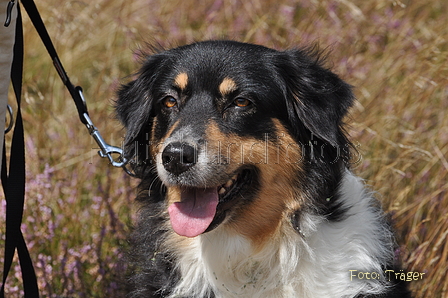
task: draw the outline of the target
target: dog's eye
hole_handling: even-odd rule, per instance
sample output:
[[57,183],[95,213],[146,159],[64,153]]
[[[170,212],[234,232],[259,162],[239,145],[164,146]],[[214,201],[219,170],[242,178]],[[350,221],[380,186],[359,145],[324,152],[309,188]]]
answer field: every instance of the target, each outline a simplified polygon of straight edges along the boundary
[[163,99],[163,105],[168,108],[172,108],[176,106],[177,105],[177,101],[174,97],[170,96],[167,96],[167,97]]
[[234,104],[239,107],[246,107],[250,105],[251,103],[251,101],[245,98],[237,98],[234,100]]

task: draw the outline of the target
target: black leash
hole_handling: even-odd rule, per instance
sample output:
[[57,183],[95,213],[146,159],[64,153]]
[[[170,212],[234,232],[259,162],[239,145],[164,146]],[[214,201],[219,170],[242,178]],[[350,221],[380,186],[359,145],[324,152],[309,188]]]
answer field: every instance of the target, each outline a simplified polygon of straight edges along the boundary
[[87,107],[80,94],[80,87],[74,87],[66,73],[61,63],[53,44],[44,24],[41,18],[36,6],[33,0],[21,0],[23,6],[27,12],[36,30],[44,44],[48,52],[59,75],[66,87],[70,93],[75,103],[76,107],[78,111],[79,117],[82,123],[87,124],[87,122],[83,115],[86,114],[88,115]]
[[[25,190],[25,150],[23,125],[20,107],[21,97],[23,62],[23,34],[21,14],[19,5],[17,5],[18,16],[16,26],[16,36],[14,48],[14,55],[11,73],[11,79],[18,104],[18,108],[11,148],[9,173],[7,167],[5,150],[3,150],[1,176],[2,185],[5,193],[6,204],[6,231],[3,276],[2,285],[0,289],[0,298],[4,298],[5,285],[12,263],[16,247],[18,254],[22,274],[25,298],[39,297],[37,281],[36,276],[29,253],[20,228],[23,214]],[[108,145],[90,119],[81,87],[73,85],[64,69],[35,4],[33,0],[21,0],[22,3],[45,46],[62,81],[67,88],[75,103],[80,120],[87,128],[90,134],[99,146],[98,154],[102,157],[107,157],[113,166],[123,168],[128,175],[135,176],[126,166],[127,162],[123,155],[123,150],[118,147]],[[7,9],[7,15],[4,26],[9,26],[15,0],[10,0]],[[117,154],[119,158],[114,158]]]
[[[11,79],[17,102],[18,108],[11,148],[9,171],[7,169],[5,147],[4,145],[1,175],[2,186],[4,190],[6,202],[6,221],[5,244],[3,276],[2,286],[0,290],[0,297],[3,298],[5,293],[5,285],[8,273],[11,267],[16,248],[17,248],[18,255],[22,273],[25,297],[39,297],[36,275],[32,263],[28,250],[21,231],[21,225],[24,205],[25,185],[25,152],[23,123],[20,109],[23,65],[23,38],[22,23],[20,9],[18,8],[17,22],[13,61],[11,71]],[[8,12],[12,12],[12,6],[8,6]]]
[[[74,87],[63,67],[41,17],[33,0],[22,0],[22,4],[27,12],[30,18],[46,48],[61,79],[70,93],[74,101],[77,108],[80,121],[85,124],[90,134],[99,146],[100,151],[97,152],[102,158],[107,157],[113,166],[123,168],[128,175],[135,176],[126,166],[128,161],[124,158],[122,148],[109,145],[104,140],[90,118],[87,109],[87,104],[84,98],[81,86]],[[119,156],[116,160],[114,154]]]
[[[82,88],[78,86],[76,87],[71,83],[69,78],[63,67],[41,17],[33,0],[22,0],[22,4],[27,12],[30,18],[46,48],[61,79],[70,93],[74,101],[77,108],[80,121],[85,124],[91,135],[95,140],[99,146],[100,151],[98,152],[101,157],[107,157],[113,166],[118,167],[122,167],[129,175],[134,176],[126,167],[128,161],[123,157],[123,152],[121,148],[109,145],[105,142],[101,135],[90,119],[87,109],[87,105],[82,92]],[[118,159],[114,159],[113,153],[118,155]]]

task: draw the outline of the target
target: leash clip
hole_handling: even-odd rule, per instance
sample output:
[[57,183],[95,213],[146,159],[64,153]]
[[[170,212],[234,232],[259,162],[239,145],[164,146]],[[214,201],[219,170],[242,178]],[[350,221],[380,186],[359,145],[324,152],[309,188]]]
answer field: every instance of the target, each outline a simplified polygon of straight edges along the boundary
[[10,23],[11,23],[12,15],[12,10],[14,6],[15,2],[15,0],[10,0],[10,2],[8,4],[6,12],[6,19],[4,25],[5,27],[9,27]]
[[[111,164],[115,167],[120,167],[129,175],[133,177],[135,176],[127,167],[128,161],[123,155],[123,149],[119,147],[113,146],[106,143],[99,131],[93,123],[88,114],[84,112],[83,116],[86,121],[86,126],[90,134],[98,145],[100,150],[98,152],[99,156],[103,158],[108,158]],[[83,99],[84,104],[86,103],[82,94],[82,90],[79,88],[78,90],[82,99]],[[118,158],[114,158],[117,154]]]

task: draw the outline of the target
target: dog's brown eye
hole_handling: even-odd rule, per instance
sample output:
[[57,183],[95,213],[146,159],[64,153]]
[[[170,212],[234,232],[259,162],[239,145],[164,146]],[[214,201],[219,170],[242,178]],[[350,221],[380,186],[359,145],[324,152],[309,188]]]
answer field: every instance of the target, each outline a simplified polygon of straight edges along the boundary
[[248,99],[244,98],[238,98],[234,100],[234,104],[239,107],[246,107],[250,105],[251,103]]
[[166,97],[163,101],[164,106],[168,108],[171,108],[177,105],[177,100],[174,98],[170,96]]

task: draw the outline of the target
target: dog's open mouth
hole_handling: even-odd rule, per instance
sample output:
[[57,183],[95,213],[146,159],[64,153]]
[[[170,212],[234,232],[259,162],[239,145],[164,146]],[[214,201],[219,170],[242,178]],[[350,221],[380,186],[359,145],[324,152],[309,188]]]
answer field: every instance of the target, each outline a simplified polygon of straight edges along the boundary
[[[250,184],[251,175],[251,171],[246,169],[241,171],[234,175],[225,183],[218,186],[207,188],[181,187],[181,200],[170,205],[168,209],[170,217],[171,224],[175,232],[181,236],[192,237],[198,236],[208,230],[212,222],[216,225],[223,220],[222,212],[226,212],[218,209],[227,209],[229,204]],[[220,220],[214,220],[218,212]]]

